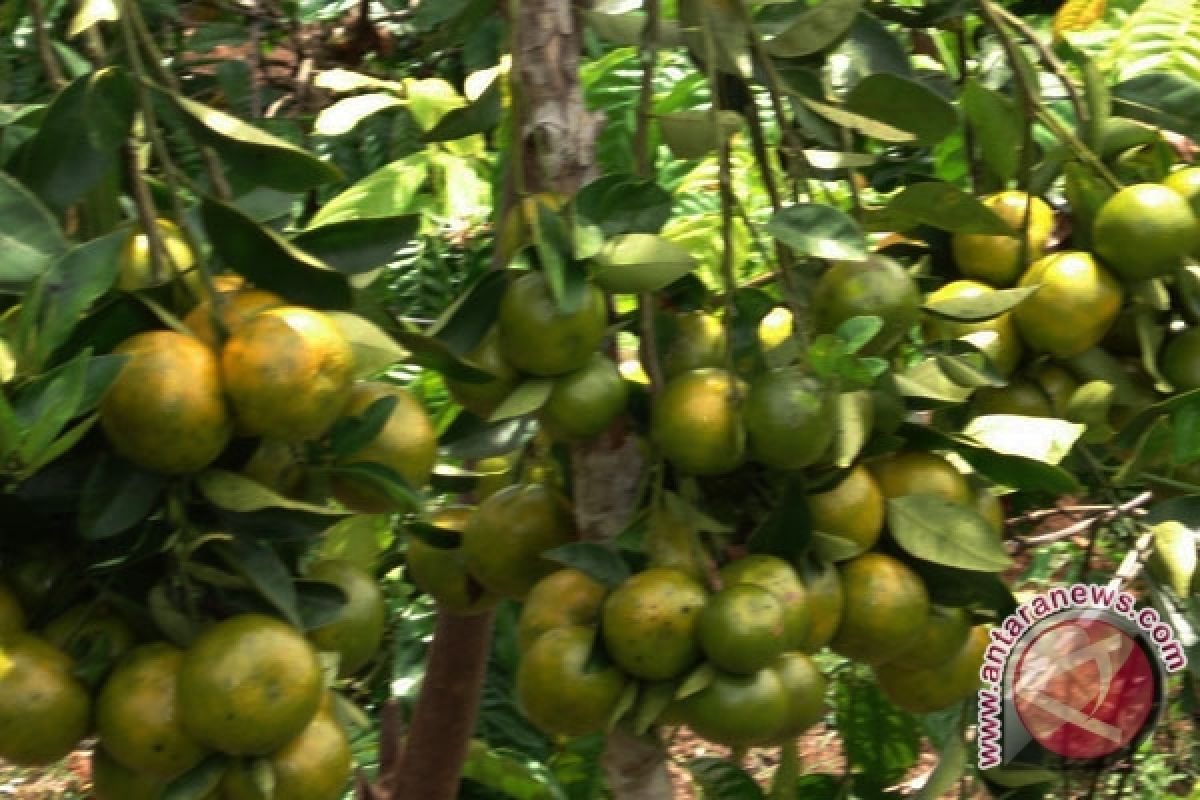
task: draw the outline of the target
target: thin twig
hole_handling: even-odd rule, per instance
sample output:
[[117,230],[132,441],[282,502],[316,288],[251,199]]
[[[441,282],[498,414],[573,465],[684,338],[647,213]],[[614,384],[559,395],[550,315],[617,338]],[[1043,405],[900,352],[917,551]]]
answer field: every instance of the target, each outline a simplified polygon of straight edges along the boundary
[[[641,46],[640,56],[642,72],[637,117],[637,125],[634,135],[634,156],[638,175],[648,179],[654,176],[654,161],[650,146],[650,131],[653,115],[655,74],[657,63],[661,5],[659,0],[645,0],[646,21]],[[654,294],[644,293],[638,296],[640,359],[650,380],[651,393],[656,393],[662,388],[664,378],[658,353],[655,313],[656,309]]]
[[[1045,544],[1070,538],[1089,529],[1095,525],[1108,522],[1119,517],[1130,515],[1152,500],[1154,496],[1153,492],[1146,491],[1125,502],[1116,505],[1100,506],[1106,510],[1101,513],[1083,519],[1073,524],[1048,533],[1017,536],[1022,546]],[[1060,510],[1047,510],[1052,514]]]
[[29,0],[28,4],[31,15],[33,19],[35,44],[37,52],[47,79],[55,91],[67,83],[46,30],[47,25],[44,11],[40,0]]
[[1043,63],[1058,79],[1064,87],[1075,113],[1080,128],[1085,130],[1091,121],[1091,116],[1084,99],[1065,66],[1049,47],[1040,39],[1035,31],[1019,17],[1013,14],[1002,6],[994,5],[993,8],[998,16],[1014,29],[1034,47]]

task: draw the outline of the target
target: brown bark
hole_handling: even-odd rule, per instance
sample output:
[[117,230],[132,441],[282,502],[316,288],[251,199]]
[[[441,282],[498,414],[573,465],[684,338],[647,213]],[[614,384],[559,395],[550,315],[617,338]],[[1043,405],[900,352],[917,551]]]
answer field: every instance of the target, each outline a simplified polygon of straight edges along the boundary
[[439,612],[427,663],[425,678],[415,707],[402,753],[385,779],[391,788],[389,800],[454,800],[458,795],[462,768],[475,727],[492,634],[494,614],[490,612],[471,616],[461,616]]

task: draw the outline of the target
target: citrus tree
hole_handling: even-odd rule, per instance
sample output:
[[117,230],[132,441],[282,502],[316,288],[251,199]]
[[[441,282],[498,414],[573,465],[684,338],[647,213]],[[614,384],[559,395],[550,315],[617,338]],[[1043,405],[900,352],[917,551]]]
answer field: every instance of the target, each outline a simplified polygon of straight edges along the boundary
[[[984,787],[995,796],[1030,797],[1097,785],[1098,777],[975,770],[973,707],[990,630],[1018,607],[1014,588],[1085,580],[1132,588],[1192,654],[1192,671],[1172,679],[1171,714],[1194,704],[1200,380],[1200,169],[1188,167],[1200,114],[1191,3],[1069,1],[1051,18],[999,3],[748,2],[744,0],[313,2],[23,2],[0,11],[0,520],[0,758],[27,766],[57,761],[90,735],[97,798],[376,798],[670,796],[665,743],[682,729],[731,750],[687,765],[708,798],[878,797],[906,778],[925,746],[938,754],[920,796]],[[804,769],[795,740],[819,723],[837,730],[846,763],[840,775]],[[780,764],[766,790],[738,764],[755,747],[780,747]],[[1127,773],[1113,789],[1152,792]]]

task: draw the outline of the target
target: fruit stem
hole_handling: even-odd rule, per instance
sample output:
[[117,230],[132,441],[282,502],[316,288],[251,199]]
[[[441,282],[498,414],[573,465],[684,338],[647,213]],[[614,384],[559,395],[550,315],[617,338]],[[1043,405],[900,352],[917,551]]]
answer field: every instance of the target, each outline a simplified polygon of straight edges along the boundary
[[772,779],[770,795],[770,800],[790,800],[795,796],[797,783],[799,779],[801,766],[798,751],[799,739],[788,739],[781,744],[780,762]]

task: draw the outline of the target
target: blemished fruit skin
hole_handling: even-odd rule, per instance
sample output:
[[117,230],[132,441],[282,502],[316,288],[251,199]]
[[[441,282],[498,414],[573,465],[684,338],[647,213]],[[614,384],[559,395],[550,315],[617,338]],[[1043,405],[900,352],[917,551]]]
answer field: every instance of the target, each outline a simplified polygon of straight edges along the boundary
[[[1012,286],[1025,269],[1025,264],[1020,262],[1021,241],[1018,234],[1013,236],[981,234],[955,234],[952,238],[952,249],[956,265],[964,276],[1001,288]],[[1041,257],[1055,224],[1053,210],[1041,198],[1033,197],[1031,202],[1027,193],[1009,190],[984,197],[983,203],[999,216],[1016,232],[1020,232],[1027,212],[1029,216],[1026,250],[1026,264]]]
[[526,650],[543,634],[552,629],[579,625],[586,626],[595,626],[599,625],[604,600],[607,595],[607,587],[583,571],[573,568],[564,568],[548,575],[535,584],[527,596],[518,621],[517,632],[519,649]]
[[672,317],[673,330],[659,357],[664,378],[669,379],[692,370],[708,367],[722,367],[727,361],[727,336],[723,324],[717,316],[701,311],[679,312]]
[[835,652],[862,663],[879,664],[890,660],[910,646],[917,640],[925,626],[930,604],[927,591],[919,575],[900,561],[882,553],[870,552],[840,565],[844,599],[843,615],[837,631],[830,645]]
[[127,654],[115,667],[97,697],[95,707],[96,730],[107,753],[127,769],[170,779],[199,763],[210,752],[186,733],[180,724],[177,706],[177,677],[184,656],[181,650],[163,641],[142,646]]
[[628,397],[628,387],[616,365],[603,353],[593,353],[586,364],[578,370],[556,378],[547,401],[539,411],[539,422],[555,440],[572,442],[586,441],[605,431],[625,408]]
[[724,586],[740,584],[752,584],[771,591],[784,607],[784,624],[783,645],[785,650],[797,649],[806,638],[811,622],[811,616],[806,589],[795,569],[790,563],[776,556],[765,554],[751,554],[728,563],[720,571],[720,577]]
[[179,715],[184,730],[202,744],[230,755],[268,755],[288,743],[306,727],[316,713],[323,694],[321,670],[315,651],[302,634],[279,620],[259,614],[242,614],[216,623],[202,632],[185,652],[178,680]]
[[682,718],[695,733],[706,739],[733,747],[742,747],[764,744],[774,741],[790,722],[791,708],[787,691],[778,672],[769,666],[749,675],[740,675],[718,671],[709,685],[699,691],[684,698],[678,704]]
[[192,473],[207,467],[220,455],[230,440],[233,430],[233,420],[222,389],[219,365],[211,349],[193,337],[171,331],[152,331],[133,335],[112,352],[129,357],[99,405],[100,423],[109,441],[118,453],[148,470],[173,475]]
[[338,618],[308,632],[308,638],[319,650],[339,653],[338,675],[344,678],[354,675],[368,663],[378,650],[382,642],[386,625],[386,608],[382,591],[376,581],[365,569],[347,560],[330,559],[316,562],[309,569],[307,575],[309,579],[325,582],[338,587],[346,595],[346,602]]
[[1120,312],[1125,293],[1116,278],[1088,253],[1079,251],[1060,251],[1044,257],[1031,265],[1018,284],[1021,288],[1037,286],[1037,290],[1014,309],[1012,313],[1022,340],[1033,350],[1061,358],[1068,358],[1083,353],[1100,342]]
[[[269,756],[268,761],[275,781],[273,797],[279,800],[341,800],[353,772],[353,756],[347,736],[330,713],[322,708],[300,734]],[[248,760],[239,760],[232,763],[223,777],[220,786],[220,800],[260,800],[262,792],[256,787]]]
[[595,627],[574,625],[550,629],[535,640],[523,654],[516,674],[516,691],[518,702],[524,714],[542,730],[553,735],[578,736],[605,728],[626,687],[629,678],[613,665],[600,667],[588,664],[596,634]]
[[555,488],[540,483],[511,485],[493,494],[480,504],[464,529],[461,548],[469,572],[491,593],[514,599],[522,599],[538,581],[558,568],[557,564],[543,557],[542,553],[575,540],[576,533],[569,505]]
[[52,763],[66,756],[86,734],[90,717],[91,703],[87,690],[72,674],[72,661],[64,653],[42,639],[28,634],[19,633],[6,636],[0,643],[6,666],[0,673],[0,758],[21,766],[38,766]]
[[500,305],[498,325],[500,349],[505,359],[520,370],[537,376],[550,377],[569,373],[584,366],[603,341],[607,324],[607,310],[603,293],[594,286],[587,287],[580,308],[568,313],[560,311],[543,273],[529,272],[514,281],[506,291]]
[[813,292],[811,306],[816,330],[821,333],[832,333],[845,320],[858,316],[879,316],[884,326],[859,352],[863,355],[880,355],[892,349],[919,320],[921,296],[915,281],[899,263],[885,256],[873,254],[864,262],[837,262],[819,278]]
[[715,368],[704,368],[683,373],[667,382],[655,403],[652,413],[651,437],[666,458],[683,472],[695,475],[715,475],[730,472],[743,462],[746,451],[746,432],[738,405],[736,378],[726,371]]
[[245,322],[226,342],[221,355],[221,375],[240,429],[244,433],[287,441],[309,440],[324,434],[342,413],[352,393],[354,360],[353,350],[336,325],[322,312],[296,306],[282,306],[264,311]]
[[182,319],[186,327],[199,339],[209,346],[215,349],[219,347],[219,338],[213,322],[214,304],[217,308],[216,313],[228,335],[238,330],[249,319],[270,308],[286,305],[284,299],[278,295],[264,290],[248,288],[241,288],[231,291],[218,291],[219,300],[203,300]]
[[817,380],[795,369],[776,369],[765,373],[753,381],[746,395],[742,413],[749,440],[751,454],[760,462],[776,469],[795,470],[816,463],[827,451],[834,438],[836,427],[830,424],[833,409],[832,396]]
[[1142,183],[1122,188],[1106,201],[1099,211],[1093,225],[1093,248],[1108,267],[1122,280],[1135,281],[1154,278],[1172,271],[1200,246],[1200,226],[1188,198],[1171,188],[1160,184]]
[[602,613],[604,642],[613,661],[628,674],[646,680],[665,680],[678,677],[699,662],[701,655],[696,628],[707,599],[707,592],[695,578],[678,569],[659,567],[636,573],[611,592],[604,605]]
[[753,584],[735,584],[721,589],[709,598],[697,624],[698,639],[707,660],[719,669],[740,674],[751,674],[771,663],[784,649],[784,629],[785,617],[783,605],[770,591]]

